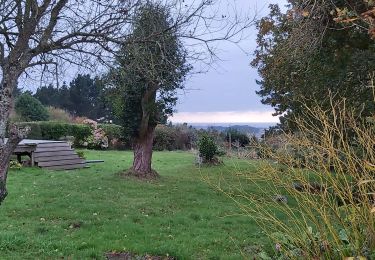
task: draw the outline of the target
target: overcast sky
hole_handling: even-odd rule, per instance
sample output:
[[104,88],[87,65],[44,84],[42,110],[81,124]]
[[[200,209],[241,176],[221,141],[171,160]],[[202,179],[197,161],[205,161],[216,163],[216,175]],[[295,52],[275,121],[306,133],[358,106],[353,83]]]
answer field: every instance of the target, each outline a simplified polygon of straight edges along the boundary
[[[208,72],[190,77],[186,82],[184,92],[179,93],[179,100],[176,109],[177,111],[170,120],[174,123],[254,123],[269,122],[273,123],[278,122],[278,118],[272,116],[273,111],[272,107],[261,104],[261,98],[254,92],[260,88],[254,80],[259,79],[256,69],[250,66],[252,55],[256,47],[256,36],[257,32],[254,26],[246,31],[246,39],[239,43],[239,46],[226,42],[222,42],[217,46],[221,51],[217,54],[221,60],[212,65]],[[268,5],[271,3],[278,3],[281,7],[285,5],[286,0],[230,0],[235,3],[236,7],[242,14],[247,13],[251,15],[257,13],[257,17],[259,18],[268,14]],[[68,69],[66,74],[62,73],[65,82],[69,82],[79,73],[83,73],[73,66],[75,73],[72,69]],[[37,81],[25,81],[24,87],[34,92],[41,83]],[[201,67],[201,64],[192,64],[197,68]],[[223,14],[228,10],[223,8]]]
[[[186,82],[186,91],[180,95],[177,107],[177,112],[170,120],[174,123],[181,123],[185,122],[194,123],[240,123],[263,122],[278,122],[278,118],[272,116],[273,111],[272,107],[261,104],[260,97],[254,92],[260,88],[255,81],[258,77],[256,69],[251,67],[252,54],[257,46],[255,41],[257,32],[254,27],[247,31],[247,39],[240,43],[240,47],[227,43],[220,44],[221,52],[219,56],[223,60],[216,63],[213,68],[204,74],[195,75]],[[268,13],[268,3],[277,3],[284,5],[286,1],[282,0],[257,1],[253,0],[236,0],[237,6],[240,10],[252,10],[253,13],[257,9],[259,17]]]

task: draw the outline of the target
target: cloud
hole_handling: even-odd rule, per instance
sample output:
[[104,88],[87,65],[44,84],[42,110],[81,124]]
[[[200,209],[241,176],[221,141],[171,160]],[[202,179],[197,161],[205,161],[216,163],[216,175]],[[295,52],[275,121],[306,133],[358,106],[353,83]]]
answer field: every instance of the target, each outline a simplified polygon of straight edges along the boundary
[[265,122],[270,123],[279,123],[279,116],[272,116],[273,111],[226,111],[224,112],[183,112],[175,113],[174,116],[168,119],[174,123],[222,123],[261,123]]

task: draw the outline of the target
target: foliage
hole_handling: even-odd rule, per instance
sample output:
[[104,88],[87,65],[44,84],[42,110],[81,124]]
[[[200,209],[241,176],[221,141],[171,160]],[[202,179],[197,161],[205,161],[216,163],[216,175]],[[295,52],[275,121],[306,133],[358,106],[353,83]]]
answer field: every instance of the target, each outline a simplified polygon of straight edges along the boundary
[[[21,127],[28,126],[31,128],[32,138],[36,139],[51,140],[58,140],[63,137],[70,136],[74,136],[75,140],[73,145],[78,146],[83,143],[86,138],[91,135],[91,129],[89,126],[81,124],[73,124],[60,122],[46,121],[41,122],[25,122],[17,123],[17,125]],[[31,136],[28,137],[31,138]]]
[[[126,38],[125,42],[120,51],[117,60],[118,68],[113,70],[110,74],[110,78],[112,83],[115,87],[112,98],[114,103],[115,111],[126,134],[134,138],[142,137],[143,133],[147,131],[147,128],[153,128],[159,123],[165,121],[166,117],[173,113],[173,108],[177,100],[177,89],[182,89],[185,76],[190,69],[186,62],[186,53],[178,36],[177,27],[172,26],[173,22],[171,19],[168,8],[158,4],[154,4],[147,2],[139,8],[134,16],[134,20],[132,30],[132,35]],[[136,39],[138,39],[136,44],[132,43]],[[139,39],[147,39],[147,41],[140,41]]]
[[262,80],[256,81],[260,86],[260,91],[256,92],[262,97],[262,103],[273,106],[276,114],[281,115],[281,125],[284,130],[293,130],[298,128],[293,121],[293,116],[301,116],[304,112],[302,108],[304,103],[312,107],[319,100],[319,106],[329,109],[330,105],[330,96],[334,97],[334,103],[345,97],[348,108],[355,109],[357,115],[363,117],[370,116],[375,110],[375,106],[372,101],[372,90],[368,87],[374,78],[375,62],[375,42],[370,38],[363,22],[359,21],[357,26],[346,26],[335,21],[335,12],[340,9],[346,8],[350,10],[354,6],[359,9],[364,1],[353,1],[359,4],[350,6],[348,2],[337,0],[331,2],[321,1],[310,2],[303,0],[289,1],[288,11],[282,12],[277,5],[270,5],[270,14],[260,19],[257,24],[258,32],[257,43],[258,45],[252,65],[257,68]]
[[[256,194],[240,188],[240,196],[246,198],[247,202],[240,202],[236,197],[232,196],[249,217],[253,217],[275,243],[280,257],[291,259],[303,258],[308,259],[342,259],[346,257],[364,257],[371,260],[375,255],[375,217],[374,198],[375,182],[374,178],[375,166],[375,152],[374,148],[375,132],[375,125],[368,121],[358,119],[355,112],[345,106],[345,101],[333,104],[330,110],[316,106],[311,108],[304,105],[306,116],[294,118],[299,130],[295,134],[287,133],[283,134],[284,144],[275,149],[273,147],[263,146],[263,153],[272,160],[262,161],[258,174],[242,172],[248,182],[264,184]],[[290,204],[275,203],[271,197],[282,193],[289,198]]]
[[34,93],[34,97],[38,99],[43,105],[51,107],[61,108],[65,108],[66,110],[68,103],[70,106],[69,95],[69,91],[67,86],[64,81],[64,85],[59,88],[55,88],[51,83],[47,86],[42,86],[37,89],[35,95]]
[[49,120],[54,121],[70,123],[73,121],[72,116],[65,110],[58,108],[49,106],[47,108],[49,116]]
[[355,5],[351,5],[351,10],[346,6],[340,8],[338,7],[330,13],[334,16],[334,21],[343,25],[344,26],[348,26],[348,24],[353,26],[357,26],[359,22],[360,24],[364,24],[368,31],[369,36],[373,39],[375,39],[375,2],[372,0],[359,0]]
[[241,147],[244,147],[250,143],[250,139],[247,135],[247,134],[241,132],[235,129],[229,128],[227,132],[226,133],[226,138],[225,138],[228,143],[230,138],[231,142],[238,142]]
[[158,125],[155,130],[155,133],[153,145],[154,150],[160,151],[167,150],[172,151],[170,150],[175,150],[175,146],[177,135],[177,134],[174,128],[162,125]]
[[22,163],[21,165],[18,161],[14,160],[11,160],[9,164],[9,167],[10,169],[19,170],[22,168]]
[[49,117],[47,109],[36,99],[33,97],[28,93],[24,93],[18,97],[15,103],[15,109],[17,113],[18,114],[26,121],[43,121],[48,120]]
[[198,143],[199,153],[202,158],[203,158],[204,162],[211,162],[215,159],[214,158],[218,151],[218,147],[214,140],[211,136],[207,135],[202,135]]
[[10,122],[8,123],[19,122],[23,122],[24,120],[21,115],[17,114],[17,113],[14,108],[13,108],[10,114],[9,120]]
[[123,135],[123,127],[115,124],[98,124],[98,128],[102,129],[105,133],[109,140],[109,141],[113,139],[123,139],[127,138]]
[[69,110],[75,115],[80,116],[86,116],[89,118],[96,120],[104,116],[105,108],[103,103],[103,99],[101,90],[103,89],[101,81],[97,78],[92,79],[89,75],[79,75],[70,83],[69,94],[69,99],[72,104]]
[[184,150],[191,149],[195,147],[198,139],[198,133],[196,129],[195,130],[192,126],[188,126],[185,122],[184,124],[174,126],[172,127],[176,129],[176,138],[175,149],[178,150]]
[[86,158],[84,151],[80,150],[78,151],[76,151],[78,156],[83,159],[87,159]]
[[77,77],[72,80],[68,86],[64,83],[62,87],[58,88],[51,85],[39,87],[34,95],[43,105],[59,108],[66,111],[75,116],[83,116],[95,120],[108,121],[112,119],[111,108],[106,98],[106,91],[101,80],[97,77],[93,78],[89,74],[83,75],[78,73]]
[[155,130],[154,143],[154,150],[186,150],[191,149],[196,147],[198,131],[191,126],[189,126],[185,123],[180,125],[158,125]]
[[30,122],[26,124],[22,122],[18,122],[17,124],[22,127],[28,125],[26,126],[30,126],[30,130],[27,136],[28,139],[34,139],[38,140],[39,139],[43,139],[42,131],[40,125],[40,123],[38,122],[32,123],[34,122]]
[[[154,152],[154,168],[162,175],[162,181],[157,183],[140,182],[133,179],[122,180],[114,176],[118,171],[130,167],[133,154],[129,151],[104,151],[84,150],[87,160],[102,159],[106,163],[92,164],[90,168],[66,172],[24,167],[19,171],[10,170],[9,178],[12,194],[2,206],[0,217],[0,243],[2,259],[49,259],[62,258],[85,259],[102,259],[105,252],[130,251],[140,255],[168,255],[181,259],[252,259],[252,252],[249,248],[256,244],[266,243],[266,239],[254,222],[249,222],[249,218],[236,213],[241,213],[226,197],[222,196],[201,180],[202,175],[208,175],[218,180],[239,168],[243,169],[248,167],[248,162],[241,160],[235,160],[225,166],[198,169],[191,163],[194,157],[193,153],[183,152]],[[53,203],[41,203],[46,201],[53,201]],[[19,208],[27,204],[27,208]]]
[[83,121],[84,124],[89,126],[91,130],[91,134],[86,138],[82,145],[90,149],[104,149],[108,148],[108,138],[105,133],[103,129],[99,128],[97,122],[89,119],[87,119]]
[[118,150],[130,149],[131,147],[130,137],[129,136],[125,136],[124,133],[123,127],[115,124],[98,124],[98,127],[104,131],[108,139],[108,148],[111,149],[120,149]]

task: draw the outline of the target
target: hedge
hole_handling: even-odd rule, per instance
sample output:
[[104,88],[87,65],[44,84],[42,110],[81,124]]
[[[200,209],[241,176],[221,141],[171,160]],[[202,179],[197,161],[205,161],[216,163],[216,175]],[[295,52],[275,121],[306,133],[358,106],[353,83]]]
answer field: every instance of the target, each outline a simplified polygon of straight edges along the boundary
[[87,137],[91,135],[92,132],[90,127],[86,125],[82,124],[73,124],[60,122],[48,121],[41,121],[39,122],[23,122],[15,123],[20,127],[29,126],[31,130],[27,138],[31,139],[54,140],[58,140],[63,137],[70,136],[74,136],[75,140],[75,145],[83,142]]
[[[60,140],[65,137],[70,136],[74,136],[74,146],[78,147],[82,145],[92,133],[90,126],[83,124],[77,124],[53,121],[40,121],[36,122],[20,122],[16,123],[19,127],[30,126],[30,132],[27,137],[28,139],[51,140]],[[154,150],[176,150],[180,149],[183,150],[191,148],[192,138],[190,130],[167,127],[168,126],[158,125],[155,130],[154,145]],[[127,149],[131,148],[131,144],[130,137],[125,136],[123,127],[115,124],[98,124],[98,128],[102,129],[108,138],[109,146],[110,149]]]

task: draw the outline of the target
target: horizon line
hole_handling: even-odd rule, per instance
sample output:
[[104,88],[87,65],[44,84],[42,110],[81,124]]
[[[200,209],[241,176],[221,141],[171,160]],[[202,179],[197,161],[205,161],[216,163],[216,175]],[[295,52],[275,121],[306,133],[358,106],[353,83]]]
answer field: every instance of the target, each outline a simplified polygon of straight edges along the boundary
[[173,115],[168,119],[173,122],[180,123],[188,122],[193,123],[229,123],[279,123],[279,116],[273,116],[274,111],[262,111],[247,110],[243,111],[224,111],[202,112],[178,112]]
[[185,124],[183,123],[190,124],[243,124],[241,125],[246,124],[278,124],[278,122],[263,121],[261,122],[175,122],[171,120],[169,121],[173,124]]

